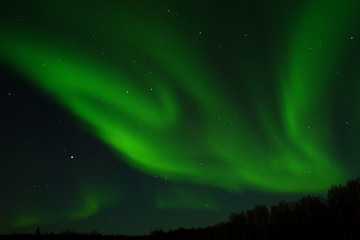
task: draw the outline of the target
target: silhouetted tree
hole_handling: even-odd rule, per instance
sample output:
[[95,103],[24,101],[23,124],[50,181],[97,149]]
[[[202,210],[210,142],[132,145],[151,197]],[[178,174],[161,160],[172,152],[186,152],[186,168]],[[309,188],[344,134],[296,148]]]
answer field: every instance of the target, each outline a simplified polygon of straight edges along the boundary
[[38,226],[35,232],[35,235],[39,236],[41,233],[40,228]]

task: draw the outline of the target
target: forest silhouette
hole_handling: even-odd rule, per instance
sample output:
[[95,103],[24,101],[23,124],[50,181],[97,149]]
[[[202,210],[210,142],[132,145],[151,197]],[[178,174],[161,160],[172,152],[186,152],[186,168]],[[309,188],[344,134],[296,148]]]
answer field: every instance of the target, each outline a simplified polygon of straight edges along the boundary
[[154,230],[149,235],[141,236],[103,235],[95,231],[89,234],[83,234],[72,231],[66,230],[58,234],[49,233],[42,234],[39,227],[34,231],[34,235],[17,234],[5,236],[14,239],[66,239],[72,238],[83,239],[88,238],[95,239],[99,238],[104,239],[147,239],[152,240],[179,239],[219,239],[223,240],[242,239],[246,240],[287,239],[360,239],[360,178],[348,181],[343,185],[335,185],[330,188],[325,197],[315,196],[309,195],[297,201],[288,202],[282,201],[276,205],[272,205],[269,209],[266,205],[258,205],[251,209],[237,213],[232,213],[227,221],[203,228],[197,228],[189,229],[181,228],[166,232],[162,230]]

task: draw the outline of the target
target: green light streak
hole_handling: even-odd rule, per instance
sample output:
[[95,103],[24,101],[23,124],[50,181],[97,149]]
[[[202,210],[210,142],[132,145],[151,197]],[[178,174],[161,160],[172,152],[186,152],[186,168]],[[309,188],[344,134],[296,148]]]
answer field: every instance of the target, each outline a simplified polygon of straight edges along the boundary
[[[336,56],[330,49],[337,47],[336,33],[344,24],[328,9],[323,9],[324,1],[318,1],[306,9],[291,37],[289,52],[289,65],[286,70],[279,71],[281,86],[277,95],[281,96],[282,109],[256,109],[263,125],[261,136],[277,135],[281,139],[264,141],[262,137],[248,135],[254,130],[245,112],[240,112],[238,119],[233,119],[238,106],[234,103],[226,101],[226,93],[220,91],[218,80],[212,77],[211,68],[201,56],[198,45],[183,41],[179,31],[166,31],[153,26],[161,23],[163,19],[150,22],[140,16],[133,21],[120,21],[118,29],[115,23],[107,33],[116,36],[124,46],[114,50],[108,59],[102,58],[98,61],[91,61],[95,54],[86,48],[76,49],[63,44],[42,32],[30,34],[20,29],[13,31],[2,30],[0,45],[3,59],[21,71],[34,84],[62,103],[79,118],[86,122],[89,130],[125,157],[128,164],[148,174],[165,176],[169,179],[219,187],[237,192],[245,187],[253,187],[270,191],[289,192],[323,191],[332,183],[344,179],[343,170],[330,156],[332,139],[326,100],[320,96],[328,94],[324,89],[329,84],[327,71],[331,67]],[[91,195],[84,201],[84,208],[75,213],[72,218],[87,217],[97,212],[99,207],[98,199]],[[142,58],[149,61],[136,62],[130,71],[124,63],[130,58],[128,48],[143,54]],[[159,200],[158,206],[194,205],[186,200],[178,202],[173,199]],[[278,114],[282,116],[282,126],[275,126],[272,117],[267,117],[265,113]],[[151,78],[143,79],[142,71],[157,67],[156,72]],[[355,1],[349,1],[340,7],[347,9],[355,5]],[[157,31],[149,33],[141,30],[149,26]],[[196,62],[197,68],[188,64],[187,60]],[[106,41],[100,38],[98,44],[107,45]],[[324,40],[324,46],[318,47],[323,38],[332,40]],[[180,198],[186,199],[185,194],[180,193]],[[94,28],[102,25],[94,22]],[[116,57],[121,59],[117,62],[112,60]],[[328,24],[328,19],[337,24]]]
[[[298,28],[293,34],[292,46],[289,50],[290,56],[289,70],[282,79],[283,111],[283,120],[287,135],[291,142],[297,147],[312,161],[307,163],[318,171],[331,172],[331,175],[323,174],[322,179],[326,181],[331,180],[325,178],[341,179],[341,169],[334,161],[331,157],[332,153],[333,139],[330,123],[329,110],[329,91],[331,84],[331,75],[334,64],[340,53],[337,49],[341,49],[341,43],[346,41],[346,36],[339,36],[339,30],[344,31],[346,27],[351,24],[344,21],[344,17],[341,13],[357,9],[358,3],[355,1],[346,1],[339,3],[335,1],[318,1],[311,4],[305,12],[303,18],[299,21]],[[298,169],[300,164],[294,164],[293,169]]]

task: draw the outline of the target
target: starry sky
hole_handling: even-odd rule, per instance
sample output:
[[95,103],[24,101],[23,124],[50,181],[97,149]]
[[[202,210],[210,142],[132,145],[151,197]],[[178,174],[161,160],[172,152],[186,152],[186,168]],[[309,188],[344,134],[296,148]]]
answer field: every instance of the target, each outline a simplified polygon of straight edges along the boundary
[[159,228],[166,230],[181,227],[202,227],[226,220],[230,214],[261,204],[271,205],[281,200],[294,200],[308,194],[324,194],[330,186],[358,176],[360,170],[358,145],[360,141],[360,70],[360,25],[359,2],[355,0],[278,0],[174,1],[116,0],[68,1],[15,1],[0,2],[0,105],[1,109],[0,132],[0,233],[31,232],[39,225],[43,231],[56,232],[67,229],[83,232],[97,230],[103,233],[126,234],[143,234]]

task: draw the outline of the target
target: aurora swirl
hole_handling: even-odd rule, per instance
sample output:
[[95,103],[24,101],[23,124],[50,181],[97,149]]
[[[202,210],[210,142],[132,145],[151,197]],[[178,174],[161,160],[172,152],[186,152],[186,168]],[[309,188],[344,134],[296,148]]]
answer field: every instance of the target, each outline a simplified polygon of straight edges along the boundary
[[[316,0],[290,4],[292,11],[287,13],[280,7],[287,8],[279,1],[274,4],[273,12],[262,9],[262,21],[256,23],[254,16],[247,24],[245,16],[238,15],[225,6],[229,16],[224,16],[224,29],[216,28],[212,31],[212,20],[202,26],[201,17],[190,17],[202,8],[196,4],[190,8],[175,2],[156,9],[151,3],[133,3],[121,4],[115,1],[105,6],[94,0],[83,8],[83,3],[62,4],[37,1],[38,4],[21,3],[34,12],[27,21],[13,20],[18,6],[8,6],[9,12],[3,12],[0,45],[1,59],[40,91],[79,119],[87,132],[97,137],[117,154],[120,161],[149,176],[158,176],[176,184],[182,183],[219,189],[239,194],[248,189],[276,193],[319,193],[325,191],[331,184],[343,182],[359,168],[343,163],[342,156],[344,147],[337,135],[351,122],[353,129],[345,138],[352,143],[359,132],[358,123],[354,113],[357,108],[351,99],[359,97],[355,93],[342,103],[348,105],[340,111],[335,99],[343,98],[344,92],[338,92],[339,72],[350,73],[341,80],[359,90],[355,78],[357,65],[344,63],[344,56],[354,56],[355,30],[359,22],[356,12],[359,3],[353,0],[339,1]],[[97,214],[103,206],[113,206],[126,196],[113,196],[114,187],[105,190],[100,187],[82,191],[83,202],[54,217],[33,214],[22,216],[12,223],[16,227],[68,219],[83,219]],[[198,208],[197,203],[209,198],[209,194],[202,194],[173,187],[173,197],[157,197],[155,206],[159,208]],[[206,17],[221,12],[210,4]],[[238,11],[255,11],[256,6],[243,7],[237,6]],[[343,126],[338,128],[339,111],[344,113]],[[261,34],[256,31],[257,24],[265,30]],[[230,58],[236,60],[226,63],[220,62]],[[46,16],[37,16],[46,9]],[[355,152],[356,147],[353,143],[350,151]],[[234,32],[239,21],[243,24]],[[220,35],[223,41],[213,40]],[[213,202],[210,209],[218,209]],[[277,11],[283,14],[276,18]]]

